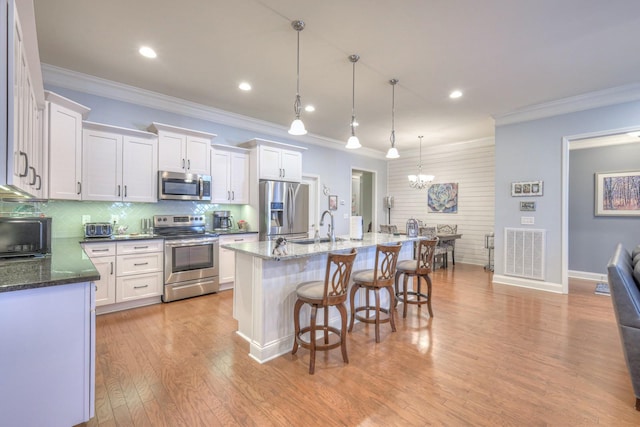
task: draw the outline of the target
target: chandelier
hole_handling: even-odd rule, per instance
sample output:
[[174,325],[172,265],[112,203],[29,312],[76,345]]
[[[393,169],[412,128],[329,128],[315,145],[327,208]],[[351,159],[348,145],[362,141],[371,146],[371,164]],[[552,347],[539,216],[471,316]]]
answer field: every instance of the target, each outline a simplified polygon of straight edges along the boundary
[[422,140],[423,136],[418,136],[420,143],[420,153],[418,167],[418,171],[417,175],[408,175],[409,183],[411,188],[419,189],[423,189],[427,187],[431,181],[435,178],[433,175],[428,175],[422,174],[422,163],[421,159],[422,155]]

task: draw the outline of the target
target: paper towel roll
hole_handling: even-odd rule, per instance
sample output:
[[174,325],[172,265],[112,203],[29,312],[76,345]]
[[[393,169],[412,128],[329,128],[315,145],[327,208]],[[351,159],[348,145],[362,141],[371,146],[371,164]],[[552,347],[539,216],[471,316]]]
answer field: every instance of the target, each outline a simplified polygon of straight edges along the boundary
[[356,240],[363,240],[363,216],[351,216],[350,221],[350,238]]

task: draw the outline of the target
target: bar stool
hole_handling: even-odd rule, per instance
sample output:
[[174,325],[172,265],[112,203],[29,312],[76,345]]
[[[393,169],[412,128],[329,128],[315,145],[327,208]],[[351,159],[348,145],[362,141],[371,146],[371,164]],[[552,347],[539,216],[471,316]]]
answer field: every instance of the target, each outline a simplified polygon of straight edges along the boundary
[[[432,285],[431,279],[429,275],[432,271],[434,257],[438,241],[436,237],[435,239],[423,239],[419,240],[416,255],[416,259],[406,260],[402,260],[398,262],[395,276],[395,291],[396,303],[401,302],[404,304],[403,309],[403,318],[407,317],[407,308],[408,304],[414,304],[418,305],[418,310],[423,304],[427,304],[429,315],[433,317],[432,306],[431,308]],[[415,288],[408,290],[408,279],[416,277]],[[426,293],[423,292],[421,287],[422,279],[424,279],[427,285]],[[401,275],[404,275],[402,292],[399,288],[399,279]],[[410,296],[415,298],[409,298]]]
[[[299,346],[310,350],[309,374],[314,374],[316,351],[325,351],[341,346],[344,363],[348,363],[346,342],[347,313],[344,303],[346,299],[352,267],[357,253],[356,249],[352,249],[352,253],[346,254],[328,253],[326,271],[324,281],[318,281],[304,282],[298,285],[296,289],[297,298],[294,308],[294,339],[292,355],[296,354]],[[341,315],[341,329],[329,326],[329,310],[330,306],[335,306]],[[311,308],[310,323],[308,327],[300,328],[300,310],[304,304],[309,304]],[[321,325],[316,325],[316,316],[318,308],[324,308],[324,321]],[[316,331],[324,332],[324,344],[316,343]],[[336,342],[329,344],[329,332],[336,334],[340,339]],[[309,341],[304,340],[303,335],[309,332]]]
[[[359,271],[353,274],[353,284],[350,294],[350,300],[351,316],[348,331],[351,332],[356,318],[362,322],[375,324],[375,333],[376,343],[380,342],[379,324],[389,322],[394,333],[396,330],[394,316],[394,308],[395,308],[393,287],[398,255],[401,248],[402,244],[396,245],[377,245],[376,250],[374,269]],[[361,288],[366,289],[366,300],[365,305],[355,308],[355,294]],[[380,307],[380,297],[379,290],[383,288],[387,289],[390,299],[388,308]],[[369,291],[373,291],[375,298],[375,306],[371,305],[369,299]],[[387,313],[387,317],[381,318],[380,313]],[[367,312],[364,316],[356,313],[361,311]],[[373,317],[369,317],[369,311],[374,311]]]

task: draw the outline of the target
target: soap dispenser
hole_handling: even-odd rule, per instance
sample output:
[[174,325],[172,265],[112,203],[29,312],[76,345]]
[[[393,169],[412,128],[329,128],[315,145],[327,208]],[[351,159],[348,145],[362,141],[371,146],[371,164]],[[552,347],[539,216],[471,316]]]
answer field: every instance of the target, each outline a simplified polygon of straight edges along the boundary
[[317,227],[313,227],[315,228],[314,239],[314,244],[319,244],[320,242],[320,236],[319,231]]

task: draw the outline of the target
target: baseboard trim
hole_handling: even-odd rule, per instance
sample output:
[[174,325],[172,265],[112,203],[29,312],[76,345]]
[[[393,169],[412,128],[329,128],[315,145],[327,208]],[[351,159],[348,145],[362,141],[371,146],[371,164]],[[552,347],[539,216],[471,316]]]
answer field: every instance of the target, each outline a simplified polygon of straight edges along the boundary
[[492,282],[494,284],[500,284],[521,287],[556,293],[563,293],[563,288],[561,284],[551,282],[543,281],[531,280],[522,278],[518,278],[509,276],[501,275],[494,274]]
[[570,270],[568,272],[568,277],[571,278],[588,280],[598,282],[607,282],[608,279],[606,274],[597,273],[580,271]]

